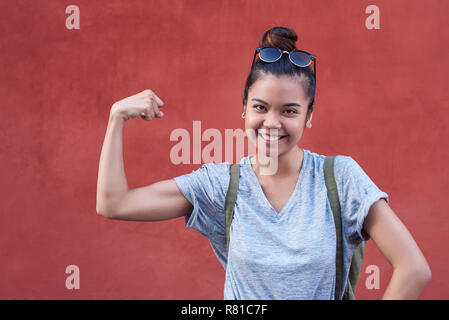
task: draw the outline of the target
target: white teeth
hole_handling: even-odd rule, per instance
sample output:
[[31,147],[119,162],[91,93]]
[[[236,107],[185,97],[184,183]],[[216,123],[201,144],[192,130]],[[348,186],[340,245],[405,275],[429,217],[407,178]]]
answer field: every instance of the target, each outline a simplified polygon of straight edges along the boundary
[[261,133],[262,134],[260,134],[263,139],[265,140],[272,141],[276,141],[280,139],[281,138],[283,137],[281,136],[267,136]]

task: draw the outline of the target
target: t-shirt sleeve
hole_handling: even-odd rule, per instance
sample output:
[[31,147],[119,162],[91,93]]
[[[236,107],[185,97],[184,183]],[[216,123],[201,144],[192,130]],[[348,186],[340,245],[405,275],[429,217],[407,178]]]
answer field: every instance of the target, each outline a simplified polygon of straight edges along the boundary
[[369,212],[370,207],[377,201],[383,197],[389,203],[389,198],[388,194],[379,189],[353,158],[349,156],[337,156],[335,159],[334,172],[339,194],[342,217],[342,227],[345,235],[350,242],[356,245],[362,241],[370,240],[370,237],[363,228],[364,221]]
[[190,214],[185,216],[186,228],[193,228],[213,242],[222,242],[225,228],[225,218],[224,207],[226,194],[230,177],[229,170],[230,164],[227,162],[217,164],[213,163],[203,164],[199,169],[195,170],[190,173],[179,176],[173,178],[177,184],[181,192],[193,206],[193,210]]

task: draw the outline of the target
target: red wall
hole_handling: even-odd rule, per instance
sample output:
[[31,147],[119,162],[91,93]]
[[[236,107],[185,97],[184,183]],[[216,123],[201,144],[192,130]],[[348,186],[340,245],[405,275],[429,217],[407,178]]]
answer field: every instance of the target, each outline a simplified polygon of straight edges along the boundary
[[[126,122],[123,141],[125,168],[130,187],[140,187],[192,171],[201,165],[174,165],[170,160],[170,150],[176,143],[168,139],[175,128],[184,128],[192,132],[192,120],[201,120],[202,129],[243,128],[241,103],[244,84],[259,38],[265,30],[276,25],[292,27],[300,34],[298,46],[317,55],[317,96],[312,129],[307,130],[300,143],[301,147],[326,155],[342,154],[352,156],[379,187],[389,194],[391,206],[413,235],[431,266],[433,277],[420,299],[449,299],[449,278],[447,274],[449,229],[447,220],[448,162],[448,112],[449,93],[447,89],[449,28],[447,21],[449,2],[444,0],[348,1],[271,1],[267,0],[227,1],[159,0],[155,1],[18,0],[0,2],[0,87],[1,145],[0,299],[223,299],[224,272],[205,238],[194,230],[184,228],[184,218],[154,223],[113,221],[97,215],[95,209],[98,165],[110,107],[115,101],[149,88],[164,100],[164,118],[146,122],[139,118]],[[393,270],[370,240],[357,292],[358,299],[377,299],[382,296]],[[68,30],[65,25],[67,5],[76,4],[80,10],[80,30]],[[68,290],[65,285],[67,265],[78,265],[80,272],[80,290]],[[380,29],[367,30],[365,8],[372,3],[380,8]],[[369,264],[380,268],[380,289],[368,290],[364,285],[368,275],[363,272]]]

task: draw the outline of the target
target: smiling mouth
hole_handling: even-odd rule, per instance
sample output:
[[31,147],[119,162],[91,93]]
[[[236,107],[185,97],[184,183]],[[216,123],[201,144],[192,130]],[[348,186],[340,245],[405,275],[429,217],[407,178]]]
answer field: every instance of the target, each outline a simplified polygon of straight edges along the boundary
[[263,140],[267,142],[276,142],[280,140],[281,140],[287,136],[288,135],[280,136],[270,136],[260,133],[259,134],[259,135],[262,139]]

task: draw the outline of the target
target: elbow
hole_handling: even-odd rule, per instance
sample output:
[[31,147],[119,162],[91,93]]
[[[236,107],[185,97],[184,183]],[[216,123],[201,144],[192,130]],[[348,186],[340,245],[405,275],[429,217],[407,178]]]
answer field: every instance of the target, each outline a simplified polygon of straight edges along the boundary
[[106,197],[100,196],[97,193],[96,206],[96,213],[99,215],[108,219],[115,219],[116,215],[117,207],[117,201],[116,201],[110,197]]
[[412,281],[419,287],[422,289],[429,283],[432,277],[432,273],[430,268],[428,264],[424,261],[423,263],[412,268],[409,268],[408,274],[408,278]]
[[104,217],[108,219],[114,219],[114,216],[110,210],[106,210],[101,207],[97,203],[96,210],[97,215]]
[[432,277],[432,273],[430,268],[425,258],[423,256],[420,262],[421,263],[416,263],[415,274],[415,276],[418,282],[424,287],[429,283]]
[[428,283],[429,283],[432,277],[432,273],[430,268],[426,262],[425,265],[420,268],[419,272],[417,272],[417,277],[424,288]]
[[102,211],[97,211],[97,214],[105,218],[110,219],[114,219],[114,217],[111,213]]

